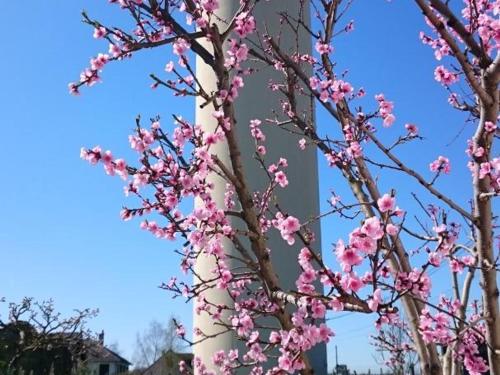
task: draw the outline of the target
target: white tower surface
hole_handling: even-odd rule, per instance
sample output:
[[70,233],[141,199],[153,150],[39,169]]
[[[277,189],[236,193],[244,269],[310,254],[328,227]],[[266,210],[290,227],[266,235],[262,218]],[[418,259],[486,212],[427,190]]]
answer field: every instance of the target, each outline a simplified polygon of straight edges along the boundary
[[[263,123],[261,127],[265,134],[267,153],[265,158],[268,163],[276,163],[280,157],[287,158],[289,167],[285,170],[290,184],[284,189],[276,190],[280,206],[286,212],[298,218],[302,222],[319,215],[319,191],[316,149],[308,146],[303,152],[298,147],[299,137],[275,126],[265,126],[265,119],[277,117],[273,110],[279,115],[281,94],[270,90],[268,86],[270,80],[280,82],[283,76],[273,68],[257,62],[248,63],[244,66],[254,68],[258,71],[245,78],[244,86],[240,91],[235,103],[236,131],[246,176],[252,190],[263,191],[268,183],[267,177],[258,162],[254,159],[255,143],[250,134],[249,122],[253,119],[260,119]],[[285,12],[294,17],[301,15],[306,23],[310,21],[308,1],[304,1],[301,13],[301,0],[262,0],[257,3],[254,13],[260,35],[268,34],[274,37],[279,36],[280,48],[287,52],[295,52],[297,48],[297,37],[287,26],[280,22],[280,12]],[[289,246],[275,229],[270,231],[268,243],[274,267],[283,290],[294,290],[296,280],[301,270],[297,260],[300,244]],[[194,346],[194,354],[202,359],[207,366],[213,366],[211,359],[215,352],[221,350],[227,351],[233,348],[240,348],[240,354],[247,352],[233,333],[225,333],[212,339],[206,340]],[[210,67],[197,57],[196,75],[207,92],[216,89],[216,78]],[[326,345],[318,345],[308,355],[317,375],[327,375]],[[196,107],[196,123],[201,125],[206,129],[214,129],[216,122],[212,115],[213,109],[210,105],[200,109],[199,101]],[[199,315],[194,313],[194,327],[198,327],[206,334],[214,334],[220,331],[220,327],[215,326],[206,312]],[[239,7],[239,0],[220,0],[220,8],[216,14],[223,20],[231,20]],[[212,303],[232,305],[232,301],[226,293],[214,288],[204,293],[204,297]],[[213,174],[212,179],[215,184],[214,197],[220,208],[224,205],[225,181]],[[198,274],[209,277],[214,266],[214,262],[208,258],[199,258],[195,267]],[[301,31],[299,38],[300,53],[311,53],[311,36]],[[219,143],[212,150],[226,165],[230,166],[227,145]],[[297,95],[297,103],[300,110],[309,112],[309,116],[313,117],[311,100],[304,96]],[[321,249],[319,222],[310,227],[315,234],[314,249]],[[226,253],[236,252],[229,240],[224,243]],[[220,29],[224,30],[224,23],[220,23]],[[241,370],[241,374],[248,373],[248,370]],[[241,225],[235,219],[234,226]],[[218,369],[211,367],[218,373]]]

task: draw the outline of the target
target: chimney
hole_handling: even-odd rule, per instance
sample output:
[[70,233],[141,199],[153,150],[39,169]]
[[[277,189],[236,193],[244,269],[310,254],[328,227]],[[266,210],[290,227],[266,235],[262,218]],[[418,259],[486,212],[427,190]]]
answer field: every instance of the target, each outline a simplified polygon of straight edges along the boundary
[[100,345],[104,346],[104,330],[102,330],[100,334],[98,336],[98,340]]

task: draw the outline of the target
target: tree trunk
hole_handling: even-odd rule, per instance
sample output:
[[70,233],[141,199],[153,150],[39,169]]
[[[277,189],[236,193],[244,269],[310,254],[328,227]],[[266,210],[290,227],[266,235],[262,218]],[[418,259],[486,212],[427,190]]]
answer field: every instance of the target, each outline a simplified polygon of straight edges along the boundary
[[489,176],[479,179],[480,162],[490,162],[492,142],[494,134],[485,130],[485,124],[488,120],[496,124],[499,108],[499,96],[497,86],[498,80],[493,78],[493,83],[486,73],[483,80],[483,86],[493,99],[491,104],[481,103],[481,113],[480,122],[473,140],[475,147],[483,147],[485,151],[483,157],[475,157],[475,167],[473,180],[474,194],[474,214],[476,221],[476,246],[478,254],[478,262],[481,280],[484,311],[484,315],[486,323],[486,339],[488,347],[488,358],[491,375],[500,375],[500,325],[498,301],[499,293],[497,284],[494,253],[493,248],[492,209],[491,198],[484,195],[490,193],[491,182]]

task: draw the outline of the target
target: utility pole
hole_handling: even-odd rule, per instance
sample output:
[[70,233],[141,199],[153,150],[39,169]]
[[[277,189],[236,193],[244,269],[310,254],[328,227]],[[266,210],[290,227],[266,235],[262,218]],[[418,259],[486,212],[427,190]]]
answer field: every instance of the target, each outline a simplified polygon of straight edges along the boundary
[[338,371],[338,349],[336,344],[335,346],[335,370],[337,374]]

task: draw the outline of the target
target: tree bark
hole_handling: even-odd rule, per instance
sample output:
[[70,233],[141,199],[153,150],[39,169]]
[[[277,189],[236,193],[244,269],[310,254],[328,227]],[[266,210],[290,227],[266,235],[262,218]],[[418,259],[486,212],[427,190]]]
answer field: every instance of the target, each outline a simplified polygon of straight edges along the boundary
[[475,158],[475,166],[473,179],[474,199],[474,214],[477,221],[475,231],[479,270],[481,279],[484,314],[486,325],[486,339],[488,346],[488,358],[491,375],[500,375],[500,325],[498,301],[499,293],[497,282],[497,273],[495,267],[495,258],[493,248],[493,230],[491,197],[484,198],[482,195],[490,192],[491,182],[489,176],[479,178],[480,163],[490,161],[493,137],[493,133],[485,131],[485,124],[488,120],[496,124],[499,110],[498,80],[491,74],[483,73],[482,85],[493,99],[491,104],[481,102],[481,115],[479,124],[473,139],[474,147],[483,147],[485,151],[483,156]]

